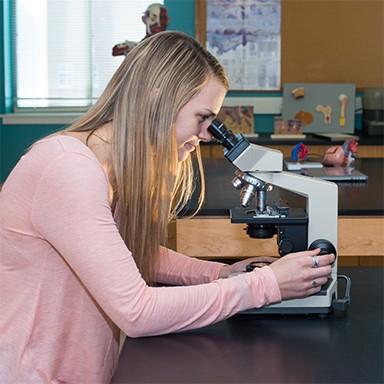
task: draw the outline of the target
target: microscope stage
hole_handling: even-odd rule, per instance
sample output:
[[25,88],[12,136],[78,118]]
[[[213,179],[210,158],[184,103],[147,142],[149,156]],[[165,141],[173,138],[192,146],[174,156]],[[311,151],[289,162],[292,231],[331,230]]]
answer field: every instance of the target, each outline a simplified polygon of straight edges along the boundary
[[266,224],[308,224],[308,216],[304,208],[274,208],[268,212],[260,212],[255,209],[239,207],[235,207],[230,209],[230,217],[232,223],[261,224],[261,223]]

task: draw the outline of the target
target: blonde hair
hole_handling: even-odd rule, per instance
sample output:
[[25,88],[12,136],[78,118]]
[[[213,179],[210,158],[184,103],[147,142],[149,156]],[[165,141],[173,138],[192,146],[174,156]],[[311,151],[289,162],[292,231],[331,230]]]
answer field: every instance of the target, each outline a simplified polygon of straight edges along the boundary
[[[192,194],[195,182],[192,162],[190,158],[180,163],[177,156],[177,146],[174,125],[178,112],[192,97],[198,93],[212,75],[221,81],[224,86],[228,89],[228,80],[222,67],[215,58],[192,38],[180,32],[161,32],[144,40],[130,51],[95,104],[87,113],[70,127],[69,131],[89,131],[90,135],[107,122],[112,122],[113,132],[110,181],[114,191],[114,201],[111,208],[118,207],[118,225],[121,236],[132,253],[136,263],[144,279],[149,283],[153,281],[155,264],[160,250],[160,245],[166,244],[168,223],[188,202]],[[203,202],[204,180],[200,153],[197,149],[196,156],[199,169],[201,187],[198,208]]]

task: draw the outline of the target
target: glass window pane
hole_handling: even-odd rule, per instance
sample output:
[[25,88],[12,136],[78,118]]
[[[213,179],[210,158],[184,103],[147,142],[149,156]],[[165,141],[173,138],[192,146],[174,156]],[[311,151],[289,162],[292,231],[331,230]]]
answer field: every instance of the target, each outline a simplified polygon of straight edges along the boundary
[[16,58],[15,62],[17,107],[88,106],[99,96],[114,72],[123,60],[122,56],[112,57],[112,46],[126,40],[139,42],[145,35],[145,26],[141,18],[146,9],[153,1],[139,0],[16,0],[15,14],[16,23],[15,48]]

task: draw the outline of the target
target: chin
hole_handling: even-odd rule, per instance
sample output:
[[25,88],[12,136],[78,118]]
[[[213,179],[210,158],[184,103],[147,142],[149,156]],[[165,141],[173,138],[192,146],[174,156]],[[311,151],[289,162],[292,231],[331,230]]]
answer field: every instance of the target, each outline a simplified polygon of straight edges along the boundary
[[184,151],[179,151],[178,154],[178,161],[181,162],[182,162],[188,159],[190,155],[190,152],[183,150]]

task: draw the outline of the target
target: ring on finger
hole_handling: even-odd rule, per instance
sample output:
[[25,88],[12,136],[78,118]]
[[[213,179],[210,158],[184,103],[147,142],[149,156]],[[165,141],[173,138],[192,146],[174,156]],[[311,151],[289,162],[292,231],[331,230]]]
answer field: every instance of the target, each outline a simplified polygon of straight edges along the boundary
[[312,258],[312,268],[318,268],[320,264],[320,261],[318,256],[317,255],[313,255]]
[[318,284],[315,279],[314,281],[313,279],[312,283],[312,287],[315,288],[319,285]]

